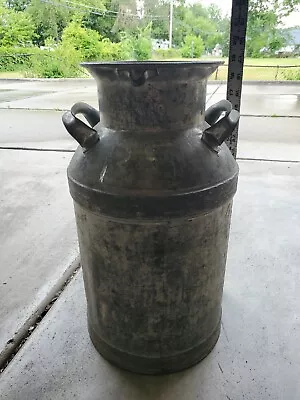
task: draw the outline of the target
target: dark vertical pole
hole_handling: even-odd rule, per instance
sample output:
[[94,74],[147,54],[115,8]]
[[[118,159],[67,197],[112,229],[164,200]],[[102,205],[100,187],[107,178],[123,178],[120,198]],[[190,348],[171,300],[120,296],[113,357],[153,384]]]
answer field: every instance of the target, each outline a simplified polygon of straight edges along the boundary
[[[229,62],[228,69],[227,92],[227,98],[232,104],[234,109],[240,111],[241,101],[243,70],[245,49],[245,45],[248,11],[248,0],[232,0],[231,26],[230,37]],[[238,130],[238,124],[230,137],[226,142],[231,152],[236,159],[237,152]]]

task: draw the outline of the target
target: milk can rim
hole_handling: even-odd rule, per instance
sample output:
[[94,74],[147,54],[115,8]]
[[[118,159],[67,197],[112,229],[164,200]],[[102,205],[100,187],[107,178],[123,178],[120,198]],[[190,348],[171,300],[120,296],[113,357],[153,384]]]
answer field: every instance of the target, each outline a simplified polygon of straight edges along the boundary
[[84,62],[80,63],[81,66],[86,67],[129,67],[127,66],[134,67],[153,67],[157,68],[161,67],[168,68],[175,68],[198,67],[210,67],[215,66],[213,67],[224,65],[225,61],[204,60],[202,61],[166,61],[160,60],[162,61],[112,61],[108,62],[96,61]]

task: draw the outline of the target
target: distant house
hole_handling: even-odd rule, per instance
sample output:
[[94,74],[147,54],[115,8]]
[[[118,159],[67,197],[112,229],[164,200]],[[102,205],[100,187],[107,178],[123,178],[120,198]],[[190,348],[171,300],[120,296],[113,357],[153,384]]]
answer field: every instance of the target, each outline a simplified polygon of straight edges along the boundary
[[158,39],[152,39],[152,49],[155,50],[161,49],[165,50],[169,48],[169,42],[168,40]]
[[222,57],[223,55],[223,53],[222,48],[220,44],[216,44],[215,48],[212,51],[211,55],[217,57]]

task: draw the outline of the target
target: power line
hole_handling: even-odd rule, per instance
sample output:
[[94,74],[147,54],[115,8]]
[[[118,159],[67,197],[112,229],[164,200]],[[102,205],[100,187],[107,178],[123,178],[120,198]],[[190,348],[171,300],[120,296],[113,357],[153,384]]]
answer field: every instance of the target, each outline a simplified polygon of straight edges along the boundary
[[[62,7],[77,11],[82,13],[86,11],[82,10],[77,10],[79,9],[74,7],[75,5],[83,8],[87,8],[88,9],[90,14],[92,14],[100,16],[107,16],[110,14],[115,14],[110,16],[113,17],[117,18],[120,14],[124,14],[130,16],[139,17],[137,18],[142,19],[140,15],[138,14],[127,12],[122,11],[120,12],[111,10],[107,10],[103,11],[97,8],[90,6],[85,5],[81,3],[73,2],[68,0],[62,1],[58,3],[54,0],[55,1],[49,0],[39,0],[43,3],[45,3],[53,5],[57,7]],[[148,15],[143,16],[143,18],[147,18],[146,17],[159,20],[159,19],[164,20],[169,20],[169,17],[165,17],[156,15],[152,15],[148,14]],[[63,3],[67,3],[68,4],[63,4]],[[99,10],[100,11],[95,11],[95,10]]]
[[[43,3],[45,3],[53,5],[57,7],[61,7],[77,11],[82,13],[86,12],[83,10],[79,10],[76,8],[72,6],[70,6],[66,4],[58,3],[54,1],[48,0],[39,0]],[[90,15],[91,14],[102,16],[106,16],[107,14],[107,12],[104,12],[90,11]],[[117,15],[114,15],[114,17],[117,17]]]
[[[84,4],[68,0],[64,0],[65,3],[68,3],[73,4],[77,6],[94,10],[98,10],[99,12],[102,11],[102,10],[97,7],[93,6],[91,6]],[[108,11],[111,13],[118,13],[115,11]],[[104,11],[106,11],[105,9]]]

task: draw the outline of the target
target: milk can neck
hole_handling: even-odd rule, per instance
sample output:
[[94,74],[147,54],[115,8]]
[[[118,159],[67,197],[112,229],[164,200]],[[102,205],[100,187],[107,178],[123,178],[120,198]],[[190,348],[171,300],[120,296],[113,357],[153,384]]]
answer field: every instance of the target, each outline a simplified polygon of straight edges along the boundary
[[199,81],[194,80],[156,81],[151,81],[139,86],[135,86],[126,81],[112,81],[98,80],[98,95],[101,125],[111,129],[120,130],[167,130],[171,129],[182,130],[192,128],[199,125],[203,119],[206,99],[206,79]]

